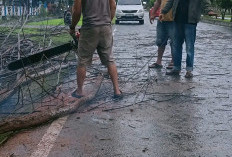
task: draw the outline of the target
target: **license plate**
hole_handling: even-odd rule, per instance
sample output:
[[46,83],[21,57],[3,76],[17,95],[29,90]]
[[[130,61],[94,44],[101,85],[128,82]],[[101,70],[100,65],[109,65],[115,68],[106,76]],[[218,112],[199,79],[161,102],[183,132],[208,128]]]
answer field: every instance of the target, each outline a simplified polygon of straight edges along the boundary
[[125,16],[133,16],[133,14],[125,14]]

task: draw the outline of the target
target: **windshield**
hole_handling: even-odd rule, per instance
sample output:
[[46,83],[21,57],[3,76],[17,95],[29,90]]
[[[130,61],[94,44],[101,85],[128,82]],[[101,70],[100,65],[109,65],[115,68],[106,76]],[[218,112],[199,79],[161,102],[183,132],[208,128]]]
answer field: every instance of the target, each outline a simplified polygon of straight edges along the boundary
[[141,1],[139,0],[118,0],[118,5],[141,5]]

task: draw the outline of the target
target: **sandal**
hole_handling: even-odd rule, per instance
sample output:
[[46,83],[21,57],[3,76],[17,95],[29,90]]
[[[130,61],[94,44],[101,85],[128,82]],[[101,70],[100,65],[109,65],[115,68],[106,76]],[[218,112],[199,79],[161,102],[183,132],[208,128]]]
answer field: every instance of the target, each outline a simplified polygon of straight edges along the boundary
[[120,94],[114,94],[113,99],[119,99],[117,100],[123,99],[123,94],[121,90],[120,89]]
[[158,69],[164,67],[162,65],[155,63],[152,64],[148,67],[151,68],[157,68]]
[[75,98],[81,99],[80,98],[84,97],[84,95],[78,95],[76,92],[78,91],[76,90],[73,92],[72,92],[71,96]]
[[192,78],[193,76],[193,75],[191,71],[187,71],[185,77],[186,78]]
[[173,63],[169,63],[167,67],[165,68],[168,69],[172,69],[174,65]]

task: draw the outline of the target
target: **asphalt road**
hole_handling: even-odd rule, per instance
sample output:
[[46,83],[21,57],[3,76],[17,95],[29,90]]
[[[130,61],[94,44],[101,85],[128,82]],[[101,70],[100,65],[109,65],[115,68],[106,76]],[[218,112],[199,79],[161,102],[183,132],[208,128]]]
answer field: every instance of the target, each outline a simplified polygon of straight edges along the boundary
[[194,79],[184,79],[185,69],[185,61],[186,53],[183,54],[183,68],[180,77],[165,76],[166,69],[165,68],[170,60],[170,48],[168,45],[163,60],[164,68],[158,70],[152,69],[148,69],[148,65],[155,61],[157,47],[155,46],[156,24],[151,25],[146,14],[144,25],[128,23],[114,26],[114,51],[119,73],[120,85],[125,95],[124,99],[120,101],[113,101],[111,97],[112,95],[112,86],[109,79],[106,78],[99,91],[99,93],[95,100],[84,106],[76,113],[56,120],[56,121],[34,128],[22,131],[10,138],[4,145],[0,147],[0,156],[23,157],[29,156],[44,157],[154,157],[171,156],[175,157],[190,156],[232,156],[232,89],[232,62],[232,47],[231,43],[232,39],[232,32],[231,28],[212,25],[204,23],[199,23],[197,30],[197,39],[195,49],[195,56]]

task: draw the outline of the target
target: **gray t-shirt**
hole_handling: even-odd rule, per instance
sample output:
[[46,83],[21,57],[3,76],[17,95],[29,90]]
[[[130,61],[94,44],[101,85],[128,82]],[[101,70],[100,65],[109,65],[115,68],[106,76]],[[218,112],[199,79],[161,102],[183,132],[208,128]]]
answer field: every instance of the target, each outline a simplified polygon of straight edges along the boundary
[[83,23],[82,28],[88,28],[96,26],[106,25],[110,25],[111,23],[111,16],[109,0],[82,0],[82,5]]

